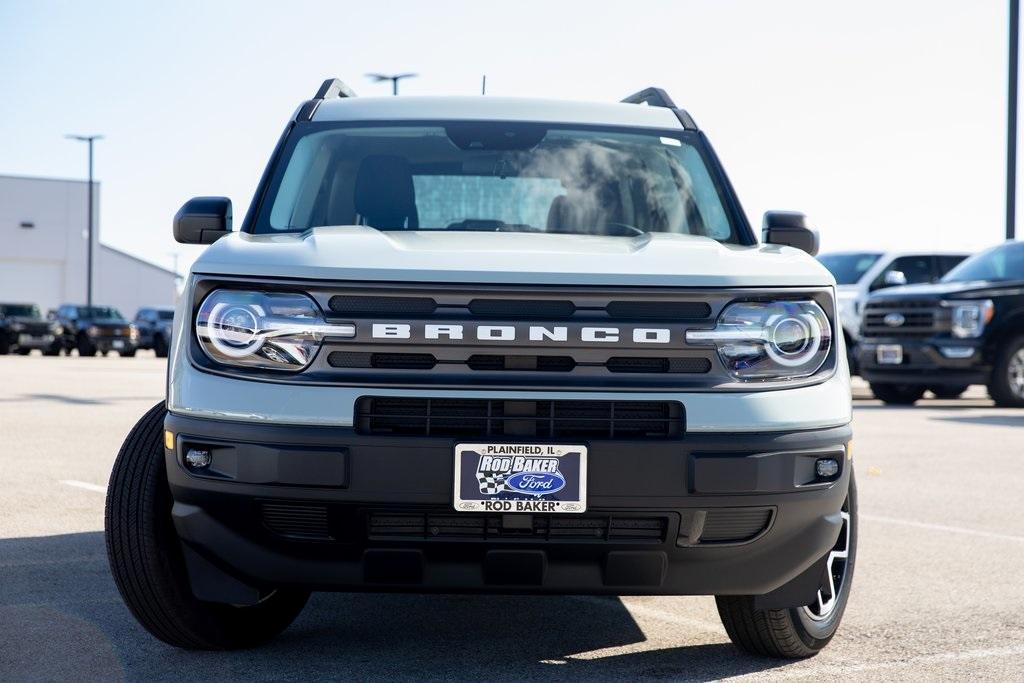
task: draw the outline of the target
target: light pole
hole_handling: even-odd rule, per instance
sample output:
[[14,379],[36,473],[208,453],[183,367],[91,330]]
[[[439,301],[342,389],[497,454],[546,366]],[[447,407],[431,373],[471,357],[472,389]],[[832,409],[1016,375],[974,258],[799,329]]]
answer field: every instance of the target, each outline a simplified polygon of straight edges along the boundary
[[1006,240],[1015,240],[1016,196],[1017,117],[1018,111],[1019,14],[1019,0],[1009,0],[1009,48],[1007,132],[1006,204]]
[[365,76],[376,82],[391,81],[392,85],[392,94],[396,96],[398,95],[398,84],[400,80],[415,77],[419,74],[413,73],[387,74],[375,73],[370,73]]
[[88,143],[88,185],[87,208],[87,271],[86,303],[88,307],[92,308],[93,262],[94,222],[93,198],[94,192],[93,167],[93,156],[94,142],[104,137],[100,135],[81,135],[67,134],[66,138]]

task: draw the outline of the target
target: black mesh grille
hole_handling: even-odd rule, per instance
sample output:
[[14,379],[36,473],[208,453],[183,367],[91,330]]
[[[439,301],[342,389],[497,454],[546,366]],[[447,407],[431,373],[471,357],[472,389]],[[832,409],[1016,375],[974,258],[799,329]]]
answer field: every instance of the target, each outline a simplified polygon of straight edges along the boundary
[[623,373],[706,373],[711,370],[711,361],[702,357],[680,358],[614,357],[607,361],[606,366],[610,372]]
[[[864,309],[862,324],[862,331],[866,336],[901,337],[925,337],[941,330],[944,326],[948,328],[949,318],[941,316],[942,310],[936,306],[936,302],[927,300],[901,300],[889,301],[884,299],[876,302],[869,302]],[[892,314],[897,314],[900,325],[890,325],[886,323],[886,317]]]
[[492,317],[498,319],[521,319],[560,320],[570,318],[576,311],[576,305],[570,301],[548,300],[515,300],[493,299],[475,299],[469,303],[469,309],[472,314],[483,317]]
[[663,301],[613,301],[608,304],[606,309],[609,316],[618,319],[688,320],[706,319],[711,313],[711,306],[705,302]]
[[448,540],[461,539],[486,540],[517,539],[523,538],[540,541],[568,541],[663,543],[669,526],[668,518],[663,516],[633,517],[601,515],[597,516],[564,516],[532,515],[531,525],[525,528],[504,526],[500,515],[454,513],[371,511],[367,517],[367,534],[370,539]]
[[768,509],[753,509],[739,508],[735,509],[709,509],[700,538],[700,543],[729,542],[742,542],[752,539],[764,531],[770,522],[772,511]]
[[330,352],[327,363],[333,367],[344,368],[402,369],[432,369],[437,363],[436,358],[431,354],[401,353],[375,353],[341,352]]
[[489,437],[523,437],[597,439],[667,439],[680,437],[683,430],[684,413],[681,403],[670,401],[515,401],[464,399],[426,399],[395,397],[361,397],[356,404],[356,428],[359,433],[375,435],[456,437],[482,438]]
[[323,505],[284,503],[263,503],[262,508],[264,525],[275,533],[286,537],[310,540],[331,540],[328,525],[327,507]]
[[570,372],[577,366],[573,357],[563,356],[476,355],[472,355],[466,363],[472,370],[483,371],[529,371],[552,372]]
[[416,314],[421,315],[428,315],[434,313],[437,307],[435,299],[424,297],[353,296],[349,295],[343,296],[332,296],[329,301],[329,306],[332,311],[340,314],[379,317]]

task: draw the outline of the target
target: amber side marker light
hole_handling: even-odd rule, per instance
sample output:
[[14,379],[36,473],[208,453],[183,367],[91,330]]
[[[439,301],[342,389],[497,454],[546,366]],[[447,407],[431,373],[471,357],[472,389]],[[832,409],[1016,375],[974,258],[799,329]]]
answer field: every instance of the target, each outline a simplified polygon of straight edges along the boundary
[[174,433],[168,430],[164,430],[164,445],[166,449],[170,450],[174,450]]

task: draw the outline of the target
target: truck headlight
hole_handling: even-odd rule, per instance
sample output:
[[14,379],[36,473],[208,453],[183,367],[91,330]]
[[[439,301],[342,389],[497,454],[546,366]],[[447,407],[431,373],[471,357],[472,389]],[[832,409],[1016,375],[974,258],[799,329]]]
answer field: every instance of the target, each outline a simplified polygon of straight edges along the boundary
[[351,337],[355,335],[355,326],[351,324],[330,324],[326,322],[320,309],[311,298],[303,294],[229,290],[220,289],[209,294],[199,308],[196,320],[196,335],[202,349],[211,360],[226,365],[297,371],[309,365],[325,337]]
[[952,308],[952,336],[959,338],[976,338],[981,336],[987,323],[991,320],[994,314],[994,306],[992,300],[980,300],[976,301],[954,301],[946,302],[945,305]]
[[715,328],[706,330],[687,330],[686,341],[691,344],[714,345],[722,362],[731,373],[740,380],[794,379],[810,376],[820,369],[829,353],[832,341],[832,329],[826,314],[815,301],[738,302],[728,305],[720,314]]
[[95,326],[91,326],[87,329],[86,333],[88,336],[93,337],[97,336],[101,333],[99,327]]

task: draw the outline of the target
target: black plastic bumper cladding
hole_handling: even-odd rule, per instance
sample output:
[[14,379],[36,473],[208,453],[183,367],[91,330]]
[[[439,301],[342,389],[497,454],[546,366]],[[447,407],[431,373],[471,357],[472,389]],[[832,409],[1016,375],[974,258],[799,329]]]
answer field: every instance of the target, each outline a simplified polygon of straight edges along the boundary
[[[989,383],[991,368],[979,340],[955,340],[948,336],[916,339],[905,337],[878,337],[863,339],[857,348],[859,373],[867,382],[922,385],[927,386],[957,386]],[[903,350],[903,363],[898,365],[878,364],[876,355],[879,344],[899,344]],[[940,353],[941,346],[974,347],[974,354],[966,358],[947,358]]]
[[[189,550],[204,558],[192,576],[205,600],[232,581],[255,588],[254,595],[278,585],[296,585],[325,590],[354,590],[619,594],[768,594],[807,572],[832,547],[841,526],[840,511],[850,474],[844,451],[851,434],[849,427],[786,433],[740,434],[686,434],[682,439],[649,441],[598,439],[588,440],[588,510],[580,515],[512,515],[455,512],[452,506],[453,438],[366,436],[347,428],[232,423],[169,415],[164,425],[176,435],[176,450],[166,452],[175,526]],[[185,469],[182,458],[189,447],[210,449],[214,462],[200,477]],[[821,456],[839,460],[841,472],[832,481],[815,481],[812,463]],[[791,596],[784,599],[809,603],[814,594]]]

